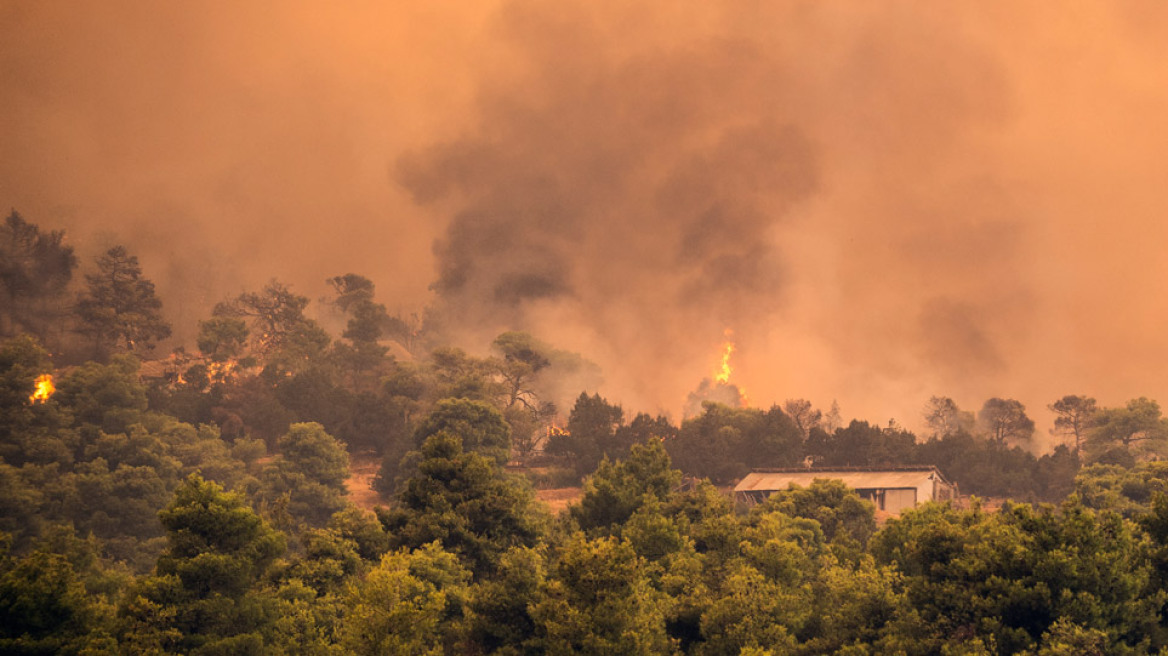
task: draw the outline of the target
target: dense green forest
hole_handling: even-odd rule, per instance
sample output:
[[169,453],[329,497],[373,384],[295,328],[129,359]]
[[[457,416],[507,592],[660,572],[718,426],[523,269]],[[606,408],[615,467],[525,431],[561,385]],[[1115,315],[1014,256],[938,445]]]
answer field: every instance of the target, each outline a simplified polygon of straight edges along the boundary
[[[323,309],[343,318],[344,332],[333,336],[307,313],[311,301],[278,282],[223,300],[199,323],[196,344],[159,354],[172,329],[147,273],[124,247],[109,248],[77,278],[78,260],[60,232],[43,231],[14,212],[0,228],[0,653],[132,654],[1137,654],[1168,649],[1168,462],[1168,421],[1150,398],[1108,408],[1077,394],[1050,402],[1061,446],[1037,457],[1028,448],[1037,428],[1020,401],[993,397],[974,413],[939,395],[921,409],[927,433],[851,419],[796,398],[765,410],[706,402],[685,419],[626,413],[619,403],[571,386],[597,377],[591,362],[521,331],[501,333],[479,356],[443,344],[442,327],[425,317],[392,316],[363,275],[337,275]],[[752,467],[935,464],[971,498],[959,506],[930,504],[878,525],[872,505],[835,481],[779,493],[754,508],[736,507],[723,490]],[[358,508],[348,497],[351,457],[380,461],[377,511]],[[535,487],[583,486],[579,501],[557,516],[537,500]],[[978,497],[1013,498],[990,512]]]

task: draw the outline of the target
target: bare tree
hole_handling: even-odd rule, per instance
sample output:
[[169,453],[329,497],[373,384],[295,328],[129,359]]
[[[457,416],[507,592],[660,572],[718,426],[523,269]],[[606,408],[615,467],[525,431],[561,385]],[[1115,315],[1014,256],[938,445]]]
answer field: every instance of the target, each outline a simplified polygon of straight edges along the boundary
[[934,438],[938,438],[964,431],[971,432],[975,421],[971,412],[961,410],[954,400],[949,397],[932,396],[925,407],[924,418]]
[[833,399],[830,409],[823,417],[819,425],[825,432],[832,433],[843,426],[841,413],[838,401]]
[[794,422],[801,433],[804,440],[807,439],[812,429],[818,426],[822,418],[822,413],[818,410],[813,409],[811,402],[804,399],[789,399],[783,403],[783,410]]

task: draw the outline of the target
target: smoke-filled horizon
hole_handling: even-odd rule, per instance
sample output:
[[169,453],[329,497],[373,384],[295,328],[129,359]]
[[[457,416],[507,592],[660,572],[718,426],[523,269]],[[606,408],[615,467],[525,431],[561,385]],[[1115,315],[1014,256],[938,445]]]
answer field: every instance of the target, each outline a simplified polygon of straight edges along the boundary
[[949,395],[971,411],[992,395],[1022,400],[1045,432],[1044,406],[1064,394],[1088,394],[1111,406],[1141,395],[1168,401],[1157,365],[1168,357],[1161,326],[1168,313],[1166,241],[1168,122],[1168,9],[1151,1],[1078,6],[1004,2],[963,5],[713,1],[696,7],[609,0],[603,2],[395,3],[283,3],[279,6],[0,2],[0,77],[6,117],[0,124],[0,201],[45,228],[66,228],[87,262],[100,247],[122,242],[139,256],[181,338],[188,338],[216,301],[276,278],[314,299],[327,294],[325,278],[353,271],[375,280],[379,299],[396,312],[431,306],[452,340],[480,351],[503,329],[525,329],[560,348],[579,351],[603,367],[601,393],[631,409],[679,415],[688,395],[719,365],[725,330],[735,332],[734,379],[757,406],[803,397],[825,409],[838,399],[844,415],[920,426],[923,403],[932,395]]

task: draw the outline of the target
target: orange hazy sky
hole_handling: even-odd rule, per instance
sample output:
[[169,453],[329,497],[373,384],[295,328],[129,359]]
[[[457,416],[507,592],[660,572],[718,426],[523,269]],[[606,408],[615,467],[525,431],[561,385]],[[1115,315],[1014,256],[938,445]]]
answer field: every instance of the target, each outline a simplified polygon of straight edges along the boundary
[[214,302],[275,277],[314,299],[326,294],[325,278],[353,271],[371,277],[389,308],[409,312],[430,304],[458,328],[451,337],[480,350],[499,329],[524,328],[559,346],[583,352],[604,368],[603,394],[633,409],[678,413],[687,393],[719,364],[724,329],[736,334],[735,376],[759,405],[802,396],[825,408],[837,398],[845,415],[917,426],[927,397],[946,394],[972,410],[990,396],[1017,397],[1048,427],[1042,407],[1066,393],[1091,394],[1108,406],[1142,395],[1168,401],[1166,320],[1168,161],[1168,5],[1154,1],[1094,3],[767,2],[718,0],[693,5],[625,0],[538,2],[0,2],[0,113],[0,201],[45,228],[65,229],[85,259],[114,242],[138,253],[181,337],[189,337]]

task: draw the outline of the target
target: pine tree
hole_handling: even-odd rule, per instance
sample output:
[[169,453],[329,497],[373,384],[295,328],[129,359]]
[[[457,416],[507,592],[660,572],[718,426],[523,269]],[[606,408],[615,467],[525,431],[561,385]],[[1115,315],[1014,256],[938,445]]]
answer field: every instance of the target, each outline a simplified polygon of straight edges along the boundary
[[123,246],[115,246],[97,259],[98,273],[86,275],[87,289],[78,300],[77,312],[80,322],[79,331],[93,339],[96,357],[105,358],[113,350],[118,349],[130,352],[153,349],[155,342],[170,337],[171,327],[160,315],[162,304],[156,295],[153,282],[143,277],[137,257],[129,254]]

